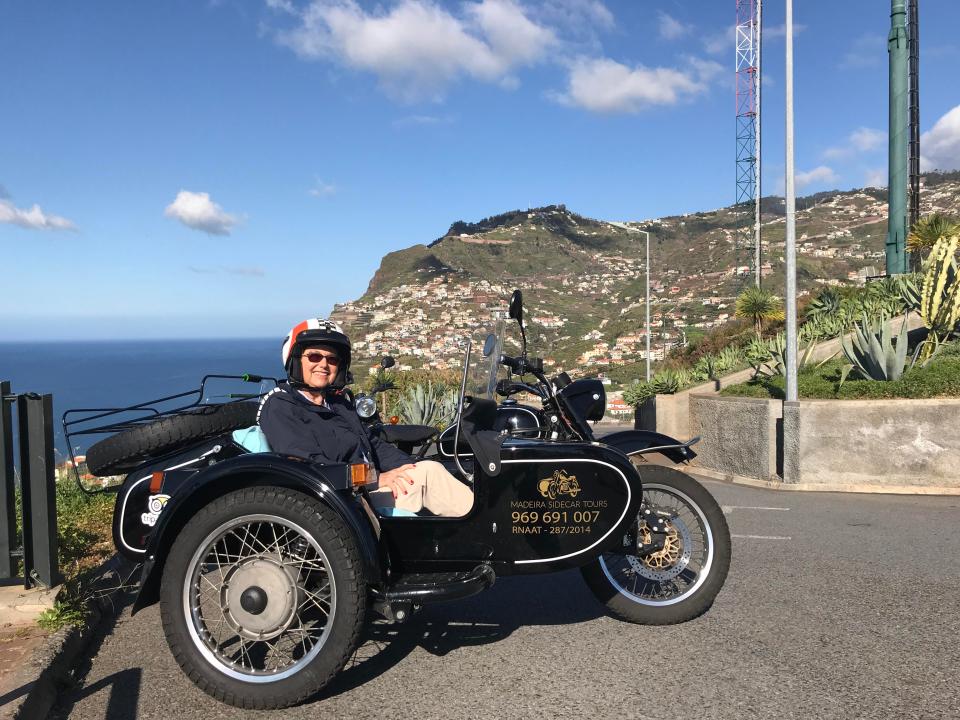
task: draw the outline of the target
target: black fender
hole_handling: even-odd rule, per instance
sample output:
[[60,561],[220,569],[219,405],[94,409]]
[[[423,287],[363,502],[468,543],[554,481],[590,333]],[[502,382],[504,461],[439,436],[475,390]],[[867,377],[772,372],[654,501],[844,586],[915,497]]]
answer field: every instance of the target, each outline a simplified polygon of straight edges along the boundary
[[193,475],[173,492],[159,516],[147,546],[138,594],[132,609],[132,614],[158,601],[160,580],[167,555],[177,535],[198,510],[221,495],[241,488],[262,485],[293,489],[320,500],[339,515],[354,537],[362,559],[365,579],[369,587],[383,584],[383,566],[379,542],[380,528],[378,520],[364,497],[353,495],[349,465],[319,465],[267,453],[244,455],[217,463]]
[[639,430],[627,430],[609,434],[598,439],[602,443],[615,448],[627,455],[643,454],[657,452],[676,463],[688,462],[698,454],[689,447],[699,441],[699,436],[685,443],[664,434],[653,431]]

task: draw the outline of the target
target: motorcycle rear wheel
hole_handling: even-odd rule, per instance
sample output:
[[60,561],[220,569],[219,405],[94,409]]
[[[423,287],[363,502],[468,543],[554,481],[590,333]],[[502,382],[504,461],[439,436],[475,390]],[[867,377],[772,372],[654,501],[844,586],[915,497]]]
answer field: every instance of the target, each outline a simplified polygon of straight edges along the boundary
[[731,544],[729,530],[721,508],[705,488],[682,472],[662,466],[650,465],[643,468],[643,500],[633,533],[649,540],[655,536],[651,530],[667,523],[663,549],[644,558],[634,552],[605,552],[593,563],[581,568],[584,579],[596,597],[618,618],[638,624],[655,625],[677,624],[695,618],[708,610],[722,587],[728,572],[731,555]]

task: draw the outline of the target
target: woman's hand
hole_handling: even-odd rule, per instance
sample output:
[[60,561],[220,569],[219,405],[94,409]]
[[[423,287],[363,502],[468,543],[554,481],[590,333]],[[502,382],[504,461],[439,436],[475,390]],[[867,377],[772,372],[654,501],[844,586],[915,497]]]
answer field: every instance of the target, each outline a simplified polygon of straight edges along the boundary
[[409,475],[408,471],[414,468],[415,464],[406,464],[399,467],[379,474],[379,481],[380,487],[386,487],[390,488],[395,499],[401,494],[405,495],[409,492],[408,487],[415,482]]

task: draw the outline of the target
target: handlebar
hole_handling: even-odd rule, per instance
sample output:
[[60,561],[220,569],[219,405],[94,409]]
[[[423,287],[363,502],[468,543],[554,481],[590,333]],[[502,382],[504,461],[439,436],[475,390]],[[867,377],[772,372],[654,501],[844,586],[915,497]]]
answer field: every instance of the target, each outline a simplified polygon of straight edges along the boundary
[[499,363],[509,368],[516,374],[521,375],[531,373],[535,375],[541,375],[543,371],[543,362],[542,358],[513,357],[505,355],[501,355]]
[[508,397],[513,394],[520,392],[527,392],[542,398],[543,394],[541,390],[531,385],[524,383],[511,381],[505,379],[498,381],[496,388],[497,394],[504,397]]

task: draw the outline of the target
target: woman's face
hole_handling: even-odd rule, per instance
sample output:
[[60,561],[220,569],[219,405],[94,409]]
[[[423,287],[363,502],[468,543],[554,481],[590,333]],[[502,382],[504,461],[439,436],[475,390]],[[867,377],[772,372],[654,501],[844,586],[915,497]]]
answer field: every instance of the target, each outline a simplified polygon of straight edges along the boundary
[[324,389],[334,382],[339,370],[341,361],[337,351],[333,346],[325,345],[319,345],[304,350],[301,357],[301,366],[303,381],[310,387],[318,389]]

